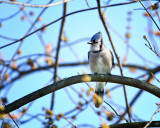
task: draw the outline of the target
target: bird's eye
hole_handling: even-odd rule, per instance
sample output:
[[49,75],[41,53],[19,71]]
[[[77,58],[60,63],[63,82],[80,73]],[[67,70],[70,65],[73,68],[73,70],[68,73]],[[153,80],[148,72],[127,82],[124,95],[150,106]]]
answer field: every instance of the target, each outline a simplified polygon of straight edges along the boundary
[[97,41],[93,40],[93,42],[94,44],[99,43]]

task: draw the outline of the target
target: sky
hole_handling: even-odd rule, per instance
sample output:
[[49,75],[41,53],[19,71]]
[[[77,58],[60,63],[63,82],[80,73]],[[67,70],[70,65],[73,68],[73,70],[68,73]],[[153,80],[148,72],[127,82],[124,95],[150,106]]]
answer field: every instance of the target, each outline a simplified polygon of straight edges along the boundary
[[[148,30],[152,27],[154,31],[158,31],[157,27],[152,23],[151,19],[144,16],[145,9],[144,11],[140,3],[135,3],[133,4],[102,9],[105,13],[106,23],[108,27],[116,49],[117,53],[120,58],[121,63],[140,65],[153,68],[159,65],[159,59],[150,49],[145,46],[146,41],[142,38],[145,34],[152,43],[159,41],[159,37],[149,35]],[[64,32],[68,39],[68,42],[61,41],[62,48],[60,50],[59,63],[83,62],[87,60],[90,47],[87,43],[94,34],[100,31],[101,32],[106,46],[113,51],[107,35],[98,14],[98,9],[78,13],[68,16],[65,23]],[[33,22],[42,10],[44,8],[38,8],[26,7],[24,11],[19,12],[16,16],[7,20],[3,19],[13,14],[19,10],[20,6],[0,3],[0,22],[2,25],[0,29],[0,35],[6,36],[15,39],[19,39],[25,35],[31,25],[30,22]],[[53,82],[49,82],[53,76],[53,70],[47,71],[40,71],[26,76],[11,84],[11,88],[6,90],[1,91],[0,95],[1,97],[6,96],[9,103],[10,103],[22,97],[47,85]],[[40,42],[40,40],[37,35],[41,35],[45,45],[51,43],[53,48],[57,47],[59,32],[61,21],[59,21],[47,27],[46,32],[38,32],[25,39],[21,48],[22,55],[16,57],[22,57],[26,55],[41,53],[45,52],[44,44]],[[84,102],[73,90],[71,87],[75,88],[80,93],[87,99],[92,99],[86,96],[86,91],[89,89],[85,83],[81,83],[56,91],[55,96],[54,114],[64,113],[71,109],[75,108],[74,102]],[[156,104],[160,100],[147,92],[143,92],[142,96],[137,101],[131,110],[142,120],[149,120],[157,108]],[[95,126],[99,126],[101,122],[106,120],[98,117],[93,111],[92,107],[94,107],[93,103],[89,103],[92,105],[87,106],[84,111],[80,113],[76,120],[72,123],[76,125],[89,123]],[[47,9],[42,16],[40,22],[38,22],[32,30],[33,31],[45,24],[47,24],[57,19],[62,16],[62,11],[63,5],[61,4]],[[28,116],[23,117],[23,120],[29,119],[30,115],[34,115],[39,113],[46,114],[42,109],[44,107],[49,110],[50,106],[51,93],[47,95],[36,100],[32,105],[28,112],[27,111]],[[91,73],[88,65],[82,65],[84,66],[66,67],[68,68],[60,67],[58,69],[58,75],[62,79],[72,76],[85,73]],[[123,112],[121,108],[125,108],[125,102],[122,85],[120,88],[111,92],[112,98],[105,97],[106,102],[113,102],[119,106],[121,106],[116,108],[119,113]],[[79,10],[89,8],[85,0],[73,0],[68,2],[67,13],[70,13]],[[10,60],[15,52],[20,42],[0,50],[1,55],[7,60]],[[139,70],[134,72],[135,73],[130,72],[128,68],[123,68],[124,76],[135,78],[145,73]],[[138,89],[126,86],[129,103],[135,95]],[[34,120],[20,126],[23,128],[27,128],[31,126],[38,127],[42,127],[41,123],[35,119]],[[144,59],[143,60],[130,48],[125,46],[126,34],[128,31],[131,36],[128,40],[128,45],[138,51]],[[65,127],[68,123],[64,118],[59,121],[55,121],[55,124],[59,127]],[[0,38],[0,47],[13,41]],[[31,0],[29,4],[47,4],[42,0]],[[90,7],[96,7],[97,5],[96,1],[87,0]],[[116,75],[120,75],[120,71],[118,67],[112,70],[112,74]],[[118,85],[113,83],[108,83],[105,88],[112,88]],[[46,65],[43,57],[37,61],[42,65]],[[27,61],[23,58],[17,62],[18,65]],[[69,92],[74,101],[71,101],[66,92]],[[158,82],[154,79],[153,85],[159,86]],[[160,117],[158,113],[153,120],[158,120]],[[117,0],[113,0],[108,4],[113,4],[117,3]],[[55,49],[52,53],[53,61],[56,53]],[[108,110],[112,111],[104,102],[103,104]],[[144,4],[147,8],[150,4],[144,1]],[[29,16],[29,13],[33,11],[35,16]],[[127,0],[120,0],[119,3],[128,2]],[[22,66],[23,71],[30,67]],[[45,116],[40,116],[40,119],[45,120]],[[25,14],[27,16],[24,21],[22,18]],[[127,60],[123,63],[123,59],[127,56]],[[159,22],[156,16],[154,17],[158,24]],[[100,111],[100,108],[93,108],[97,111]],[[112,124],[112,121],[107,121],[107,124]],[[127,18],[131,18],[131,22],[128,22]],[[95,83],[90,83],[90,85],[94,87]],[[15,114],[23,108],[13,112]],[[103,1],[101,1],[102,5],[107,4]],[[19,1],[16,2],[22,2],[26,3],[28,1]],[[127,29],[128,24],[132,29]],[[155,74],[158,79],[160,74]],[[67,46],[75,42],[77,42],[71,46]],[[27,103],[24,107],[28,107]],[[58,3],[58,0],[53,1]],[[115,61],[117,63],[116,58]]]

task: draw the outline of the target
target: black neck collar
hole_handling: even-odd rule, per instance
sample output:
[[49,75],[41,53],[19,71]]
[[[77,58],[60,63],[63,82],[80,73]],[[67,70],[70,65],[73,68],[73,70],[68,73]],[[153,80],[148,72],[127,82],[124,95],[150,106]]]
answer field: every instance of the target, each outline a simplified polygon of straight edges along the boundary
[[94,53],[98,53],[102,51],[102,49],[103,41],[101,39],[100,49],[97,51],[91,51]]
[[102,51],[102,49],[101,49],[97,51],[90,51],[93,53],[98,53]]

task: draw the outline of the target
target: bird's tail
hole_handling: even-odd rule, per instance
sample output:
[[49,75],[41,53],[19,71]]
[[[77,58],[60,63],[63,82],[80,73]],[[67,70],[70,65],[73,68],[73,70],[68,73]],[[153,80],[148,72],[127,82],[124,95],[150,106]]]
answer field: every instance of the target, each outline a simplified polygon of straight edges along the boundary
[[104,87],[106,83],[107,82],[96,82],[96,86],[95,93],[93,99],[94,103],[96,107],[100,107],[100,106],[103,102],[104,91]]

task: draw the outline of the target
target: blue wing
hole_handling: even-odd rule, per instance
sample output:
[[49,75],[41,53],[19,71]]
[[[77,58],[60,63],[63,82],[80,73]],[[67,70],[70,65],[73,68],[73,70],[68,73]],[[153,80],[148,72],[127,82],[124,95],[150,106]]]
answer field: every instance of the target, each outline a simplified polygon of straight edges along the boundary
[[115,66],[113,53],[110,51],[112,58],[112,67],[114,67]]
[[90,51],[88,53],[88,60],[89,62],[89,57]]

